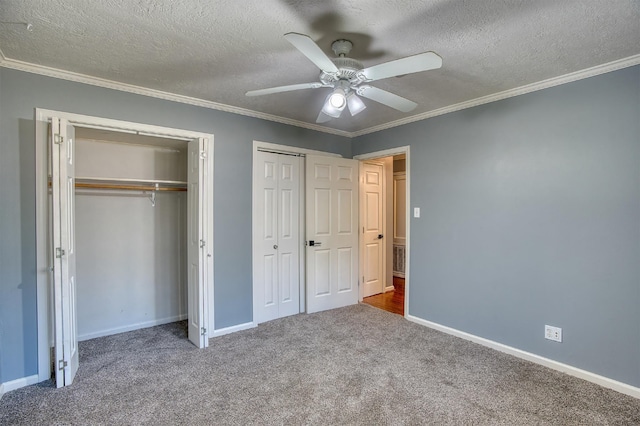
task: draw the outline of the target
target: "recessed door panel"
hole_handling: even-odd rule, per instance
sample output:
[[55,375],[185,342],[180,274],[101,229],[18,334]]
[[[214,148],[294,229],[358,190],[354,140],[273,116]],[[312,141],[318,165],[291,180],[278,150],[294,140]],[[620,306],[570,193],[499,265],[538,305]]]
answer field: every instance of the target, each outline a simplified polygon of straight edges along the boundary
[[290,189],[284,189],[280,191],[280,213],[280,239],[291,239],[294,233],[293,226],[294,223],[293,218],[294,214],[297,213],[297,209],[294,210],[293,201],[293,191]]
[[378,208],[381,202],[380,198],[380,194],[376,192],[365,192],[365,231],[377,233],[381,232],[380,225],[381,227],[380,209]]
[[323,188],[316,188],[313,193],[315,194],[315,205],[317,209],[315,216],[315,225],[314,234],[320,236],[330,236],[331,232],[331,190]]
[[357,217],[357,213],[354,209],[353,202],[355,198],[355,191],[348,189],[337,189],[338,204],[338,209],[336,213],[338,217],[338,225],[337,232],[338,234],[347,236],[353,233],[357,223],[354,221],[354,217]]
[[276,239],[276,228],[277,224],[276,220],[277,214],[276,195],[276,190],[272,188],[264,188],[264,208],[263,210],[264,234],[264,238],[266,240],[271,241]]
[[281,292],[280,293],[280,302],[283,303],[290,302],[292,299],[292,292],[291,285],[294,278],[292,273],[294,272],[293,267],[293,257],[291,253],[281,253],[280,258],[279,279]]
[[353,247],[345,247],[337,249],[337,264],[338,268],[337,275],[337,288],[339,293],[351,292],[355,292],[354,283],[356,282],[354,266],[355,262],[354,249]]
[[324,249],[315,250],[313,254],[314,258],[315,272],[315,280],[314,296],[328,296],[331,292],[331,251]]
[[314,176],[315,180],[320,181],[330,181],[331,177],[331,167],[330,165],[318,163],[314,165],[315,174]]
[[264,305],[266,307],[275,305],[276,301],[275,297],[276,297],[277,269],[275,262],[275,255],[268,255],[264,257]]

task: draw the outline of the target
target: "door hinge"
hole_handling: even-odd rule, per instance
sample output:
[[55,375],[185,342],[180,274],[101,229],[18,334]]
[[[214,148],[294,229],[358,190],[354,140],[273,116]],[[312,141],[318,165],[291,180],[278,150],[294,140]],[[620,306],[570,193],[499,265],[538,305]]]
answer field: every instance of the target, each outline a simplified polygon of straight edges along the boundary
[[59,134],[55,134],[54,137],[54,143],[57,144],[62,144],[64,140],[64,137]]
[[65,255],[65,251],[62,248],[58,247],[56,249],[56,258],[60,258]]
[[68,364],[67,361],[61,360],[59,360],[58,363],[58,369],[60,370],[64,370],[64,368],[66,368]]
[[206,245],[206,244],[205,240],[200,240],[200,248],[204,248]]
[[208,330],[204,327],[202,327],[201,330],[201,335],[204,335],[202,336],[206,335],[207,331]]
[[204,151],[200,151],[199,155],[200,157],[200,159],[206,159],[207,157],[207,153]]

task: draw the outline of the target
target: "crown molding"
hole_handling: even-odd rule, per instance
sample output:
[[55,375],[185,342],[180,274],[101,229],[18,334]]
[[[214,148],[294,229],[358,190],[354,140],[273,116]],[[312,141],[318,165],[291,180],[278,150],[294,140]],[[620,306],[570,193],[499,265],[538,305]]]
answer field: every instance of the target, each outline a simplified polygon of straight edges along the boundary
[[0,49],[0,67],[4,67],[65,80],[167,100],[236,114],[303,128],[349,138],[353,138],[457,111],[529,93],[610,72],[640,64],[640,54],[607,63],[523,86],[418,114],[353,132],[339,130],[265,113],[205,100],[137,86],[30,63],[7,58]]
[[265,113],[182,95],[142,87],[63,70],[7,58],[0,51],[0,67],[8,68],[70,81],[146,96],[202,107],[265,120],[345,137],[351,137],[351,133],[339,130]]
[[517,96],[587,78],[629,67],[640,64],[640,54],[593,67],[534,83],[467,101],[393,121],[351,133],[351,138],[380,131],[449,113],[485,104]]

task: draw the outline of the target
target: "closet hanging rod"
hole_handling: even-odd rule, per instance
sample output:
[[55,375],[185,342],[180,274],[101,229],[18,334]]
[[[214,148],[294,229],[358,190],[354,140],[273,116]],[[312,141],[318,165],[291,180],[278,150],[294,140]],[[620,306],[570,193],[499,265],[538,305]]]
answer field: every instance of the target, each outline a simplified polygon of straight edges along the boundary
[[76,182],[75,186],[76,188],[99,189],[124,190],[141,191],[158,191],[181,192],[187,191],[187,187],[172,187],[132,185],[120,184],[87,183],[83,182]]
[[187,181],[170,180],[148,179],[126,178],[102,177],[94,177],[76,176],[76,181],[80,182],[80,181],[88,183],[98,183],[121,184],[139,185],[146,186],[158,184],[163,185],[178,185],[187,186]]
[[[186,192],[187,190],[186,186],[158,186],[142,185],[120,184],[115,183],[111,184],[99,183],[75,182],[75,188],[92,189],[121,190],[149,192],[159,191],[174,192]],[[48,186],[52,187],[52,182],[49,180]]]

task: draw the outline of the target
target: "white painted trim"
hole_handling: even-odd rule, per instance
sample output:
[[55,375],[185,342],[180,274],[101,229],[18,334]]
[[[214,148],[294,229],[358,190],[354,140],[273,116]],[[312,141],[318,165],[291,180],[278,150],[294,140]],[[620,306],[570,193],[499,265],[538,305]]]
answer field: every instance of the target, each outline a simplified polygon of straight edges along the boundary
[[[408,317],[409,313],[410,283],[410,225],[411,221],[410,170],[410,145],[396,147],[374,152],[356,155],[353,158],[360,161],[405,154],[406,166],[405,170],[406,176],[406,244],[405,277],[404,317]],[[359,276],[362,274],[359,270]]]
[[17,379],[0,384],[0,397],[4,394],[23,387],[32,385],[40,382],[38,374]]
[[275,152],[307,155],[320,155],[332,157],[337,157],[342,158],[342,155],[336,153],[314,150],[285,145],[278,144],[265,142],[254,140],[253,143],[253,152],[255,152],[259,149],[271,150]]
[[7,58],[0,50],[0,67],[8,68],[75,82],[177,102],[285,124],[349,138],[353,138],[445,114],[552,87],[633,66],[640,64],[640,54],[621,59],[519,87],[426,112],[353,132],[345,131],[242,108],[205,100],[113,81]]
[[217,337],[245,330],[250,329],[257,327],[257,325],[253,322],[248,322],[246,323],[240,324],[216,330],[215,329],[210,337]]
[[142,329],[185,320],[189,317],[185,314],[156,320],[142,322],[125,326],[107,329],[78,336],[78,341],[84,341],[96,338]]
[[348,135],[352,138],[423,120],[437,116],[509,98],[580,80],[640,64],[640,54],[636,55],[567,74],[551,78],[538,82],[492,94],[478,98],[415,115],[407,117],[351,133]]
[[352,157],[357,160],[368,160],[386,157],[399,155],[404,154],[409,150],[409,146],[403,146],[401,147],[397,147],[369,153],[361,154]]
[[206,100],[172,93],[133,85],[63,70],[2,57],[0,61],[0,67],[3,67],[65,80],[136,94],[206,108],[265,120],[341,136],[349,137],[349,132],[278,116]]
[[[5,392],[4,387],[4,383],[0,383],[0,398],[1,400]],[[0,50],[0,54],[1,56],[1,52]]]
[[85,127],[93,129],[105,129],[127,133],[161,137],[171,139],[186,140],[184,141],[200,138],[207,138],[213,140],[213,135],[206,133],[181,129],[171,128],[154,125],[98,117],[60,111],[36,108],[36,120],[43,121],[47,121],[54,116],[62,119],[66,119],[69,123],[77,127]]
[[[121,130],[130,133],[141,133],[169,138],[187,139],[206,138],[210,140],[210,151],[211,177],[213,173],[215,148],[214,141],[214,135],[193,131],[104,118],[44,109],[36,108],[34,114],[36,130],[35,135],[36,150],[35,154],[36,164],[36,259],[37,263],[36,272],[37,298],[38,360],[38,381],[49,380],[51,373],[50,349],[53,345],[50,327],[51,314],[50,303],[50,294],[51,255],[48,249],[49,245],[49,235],[48,162],[48,149],[47,124],[52,117],[68,119],[69,123],[79,127],[85,125],[102,128],[108,128],[116,131]],[[214,297],[215,279],[211,278],[211,285],[208,293],[209,319],[208,329],[215,329],[214,312]],[[212,225],[210,229],[213,237]]]
[[517,357],[567,374],[599,385],[636,398],[640,398],[640,388],[608,378],[603,376],[556,361],[528,352],[500,343],[433,322],[411,315],[406,315],[406,319],[410,321],[478,344]]

